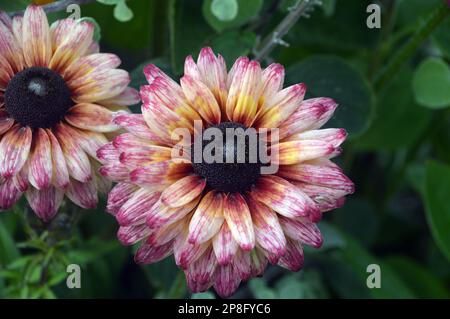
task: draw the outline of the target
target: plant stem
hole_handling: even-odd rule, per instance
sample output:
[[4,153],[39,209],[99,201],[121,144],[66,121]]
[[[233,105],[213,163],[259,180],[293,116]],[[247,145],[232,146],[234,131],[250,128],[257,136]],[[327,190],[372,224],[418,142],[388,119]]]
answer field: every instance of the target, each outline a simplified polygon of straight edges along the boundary
[[[63,0],[48,4],[47,5],[43,5],[42,7],[46,13],[58,12],[59,11],[65,10],[68,6],[72,4],[76,4],[80,5],[89,3],[94,1],[96,0]],[[23,15],[25,11],[23,10],[21,11],[17,11],[8,13],[8,15],[12,17],[15,16],[19,15]]]
[[410,40],[403,46],[387,65],[387,66],[380,71],[375,78],[374,82],[374,86],[377,91],[380,91],[389,81],[392,78],[397,74],[399,70],[409,59],[413,55],[417,49],[446,18],[450,12],[450,9],[447,4],[442,4],[435,9],[421,26],[417,30]]
[[255,59],[260,61],[268,57],[271,52],[279,45],[283,45],[287,46],[288,44],[283,41],[282,39],[289,31],[295,24],[302,15],[306,15],[312,8],[315,5],[319,4],[320,2],[316,0],[298,0],[298,2],[291,8],[289,13],[280,23],[274,30],[272,33],[265,37],[261,44],[258,48],[254,50]]

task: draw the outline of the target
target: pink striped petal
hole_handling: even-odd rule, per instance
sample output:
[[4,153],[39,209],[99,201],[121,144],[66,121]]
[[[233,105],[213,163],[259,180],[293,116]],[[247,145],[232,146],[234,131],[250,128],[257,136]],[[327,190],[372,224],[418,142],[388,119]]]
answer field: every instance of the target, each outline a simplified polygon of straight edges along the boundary
[[235,254],[239,247],[236,241],[234,239],[228,226],[225,222],[219,231],[213,239],[212,243],[216,258],[217,258],[219,265],[226,265],[230,263]]
[[120,208],[122,207],[124,203],[128,201],[138,189],[135,185],[128,183],[119,183],[115,185],[108,195],[107,207],[107,211],[111,214],[116,215]]
[[319,128],[329,120],[337,107],[336,102],[328,98],[316,98],[303,101],[296,111],[280,126],[280,139],[290,135],[308,130],[314,130]]
[[95,104],[84,103],[80,103],[71,108],[67,113],[65,117],[66,121],[76,127],[81,129],[90,130],[97,132],[110,132],[114,131],[118,129],[117,125],[112,122],[116,114],[102,106]]
[[259,128],[278,128],[285,120],[289,118],[302,102],[306,92],[306,84],[297,84],[279,91],[275,94],[268,100],[267,100],[262,113],[256,121],[255,126]]
[[280,165],[290,165],[299,163],[310,160],[316,159],[322,157],[330,157],[338,155],[342,150],[333,146],[333,144],[318,140],[297,140],[293,141],[283,142],[275,145],[270,148],[271,154],[274,154],[274,162]]
[[262,248],[278,257],[282,256],[285,253],[286,241],[283,231],[278,220],[278,215],[262,203],[255,201],[251,199],[247,199],[251,214],[255,232],[256,243]]
[[282,217],[280,217],[280,223],[286,235],[296,241],[300,241],[301,243],[309,245],[315,248],[320,248],[323,242],[322,234],[316,224],[312,222],[306,218],[299,218],[293,219]]
[[196,175],[190,175],[192,176],[187,176],[174,183],[164,190],[161,196],[161,200],[164,204],[174,208],[182,206],[190,202],[195,198],[201,194],[206,185],[205,179]]
[[119,229],[117,235],[118,238],[121,243],[126,246],[132,245],[138,242],[150,234],[150,230],[145,224],[141,224],[139,225],[123,226],[119,227]]
[[72,202],[79,206],[83,208],[90,209],[95,208],[98,202],[97,190],[95,184],[93,180],[83,183],[76,180],[71,180],[66,190],[66,194]]
[[59,188],[65,188],[69,185],[70,181],[69,174],[64,154],[59,143],[57,139],[51,131],[51,130],[47,129],[46,132],[49,138],[51,143],[52,161],[53,171],[52,184]]
[[95,103],[95,102],[111,98],[120,94],[127,88],[130,81],[130,77],[127,71],[119,69],[112,69],[110,70],[93,72],[82,78],[78,78],[67,83],[73,94],[72,99],[78,103]]
[[103,163],[113,163],[120,164],[120,151],[116,148],[112,142],[111,142],[104,145],[97,150],[97,152],[96,157]]
[[60,206],[64,197],[64,191],[54,187],[50,187],[40,190],[30,187],[25,194],[25,195],[30,206],[37,215],[41,219],[46,222],[50,221],[57,213]]
[[210,47],[205,47],[200,51],[197,62],[198,70],[201,79],[207,86],[211,91],[222,108],[225,109],[227,98],[227,70],[226,66],[225,61],[221,55],[216,56]]
[[175,241],[173,251],[174,249],[174,256],[177,266],[183,269],[188,269],[206,250],[210,244],[206,243],[195,245],[190,244],[187,239],[188,233],[186,229],[185,231],[178,235]]
[[150,228],[154,229],[167,226],[178,221],[182,219],[194,209],[197,205],[201,197],[198,197],[191,202],[180,207],[172,208],[162,203],[162,201],[158,201],[151,209],[148,213],[146,223]]
[[59,123],[55,129],[55,134],[61,147],[61,149],[64,155],[66,163],[70,176],[79,181],[82,182],[90,181],[92,178],[91,171],[91,167],[88,156],[86,154],[83,150],[80,150],[80,139],[78,134],[74,136],[75,131],[65,124]]
[[[0,23],[0,60],[3,60],[0,65],[2,65],[2,69],[5,70],[10,69],[15,73],[20,71],[24,68],[23,54],[17,54],[17,52],[22,52],[20,46],[17,41],[11,29],[3,23]],[[9,73],[12,75],[12,73],[8,72]]]
[[251,261],[251,255],[250,257],[251,252],[245,252],[242,250],[238,250],[233,260],[233,265],[237,274],[239,278],[244,281],[248,280],[251,276],[252,272]]
[[170,241],[176,237],[186,229],[188,220],[187,218],[183,218],[183,219],[160,228],[154,230],[147,238],[146,243],[150,245],[160,246]]
[[110,165],[106,165],[102,166],[99,170],[99,173],[110,180],[120,182],[128,182],[129,180],[129,175],[130,173],[126,166],[122,164],[112,164]]
[[217,262],[212,248],[210,246],[199,259],[191,265],[186,272],[186,277],[189,288],[191,292],[201,292],[205,291],[212,285],[215,271],[216,270]]
[[140,246],[135,255],[134,259],[136,263],[141,264],[148,264],[157,262],[163,259],[172,254],[173,250],[173,240],[161,246],[157,246],[144,244]]
[[347,194],[354,192],[354,183],[347,177],[344,174],[340,169],[335,167],[314,165],[305,163],[306,164],[300,164],[285,166],[281,166],[278,175],[287,179],[303,182],[309,184],[313,184],[344,191]]
[[23,19],[23,52],[24,52],[23,56],[28,67],[39,66],[48,67],[52,54],[52,50],[50,34],[50,30],[46,14],[42,8],[35,5],[27,6]]
[[236,290],[239,286],[241,280],[234,269],[235,268],[231,265],[224,266],[218,267],[215,277],[214,289],[222,298],[226,298],[232,295]]
[[113,143],[114,147],[120,151],[120,153],[122,152],[141,151],[142,149],[146,149],[152,146],[151,141],[149,141],[143,138],[138,137],[130,133],[124,133],[114,138]]
[[189,225],[189,234],[188,241],[192,244],[200,244],[206,242],[218,233],[221,228],[224,221],[223,212],[223,194],[219,192],[211,191],[202,198],[202,199],[193,215]]
[[97,155],[97,150],[104,145],[108,143],[108,140],[104,134],[92,131],[72,128],[73,136],[77,138],[78,142],[81,147],[89,156],[98,160]]
[[261,109],[266,109],[266,102],[271,99],[278,91],[282,90],[284,81],[285,73],[284,67],[281,64],[273,63],[263,70],[261,78],[262,85],[261,90],[261,95],[259,103]]
[[347,136],[345,129],[337,129],[331,128],[329,129],[311,130],[289,136],[288,140],[320,140],[329,143],[335,147],[339,147],[343,143]]
[[131,106],[139,103],[140,101],[140,97],[139,92],[135,89],[128,87],[124,90],[124,91],[117,95],[105,100],[98,101],[99,105],[112,106]]
[[286,252],[284,256],[279,259],[278,265],[279,265],[292,271],[296,272],[303,268],[304,260],[303,248],[300,242],[291,240],[288,240],[287,244],[287,248]]
[[226,107],[226,114],[231,121],[241,123],[248,127],[252,124],[257,113],[258,106],[261,90],[260,82],[261,78],[261,68],[258,62],[254,61],[249,62],[244,59],[238,59],[235,63],[236,66],[234,70],[230,71],[230,76],[232,75]]
[[262,176],[259,180],[256,188],[252,190],[250,194],[253,199],[262,203],[269,207],[278,213],[289,218],[299,217],[303,217],[320,213],[317,206],[315,204],[307,195],[302,192],[294,185],[279,177],[273,176]]
[[299,189],[310,197],[318,206],[322,212],[328,211],[334,209],[341,207],[344,204],[345,200],[344,196],[348,194],[346,192],[338,189],[334,189],[316,185],[303,183],[299,182],[293,182]]
[[130,174],[130,180],[134,183],[143,187],[159,189],[163,188],[170,183],[180,179],[187,175],[192,169],[191,164],[178,163],[172,160],[166,160],[168,161],[156,162],[152,163],[144,167],[133,170]]
[[[58,46],[54,52],[49,65],[50,68],[63,74],[65,70],[77,60],[80,56],[84,55],[91,45],[95,27],[94,24],[88,21],[77,21],[70,30],[70,31],[65,34]],[[77,62],[78,65],[83,66],[83,64]]]
[[141,139],[153,142],[158,143],[162,142],[155,133],[152,132],[146,123],[142,115],[143,114],[122,114],[114,117],[114,123],[124,128],[133,135]]
[[32,143],[29,160],[29,175],[28,175],[30,183],[38,190],[45,188],[49,188],[51,184],[53,171],[52,168],[51,143],[50,139],[44,129],[38,128],[40,129],[35,130]]
[[160,193],[155,192],[151,192],[143,188],[135,192],[131,198],[120,208],[116,216],[118,223],[122,226],[128,226],[134,224],[140,224],[144,223],[148,212],[150,211],[152,207],[159,199]]
[[29,175],[28,170],[28,166],[26,163],[19,172],[13,177],[13,181],[15,186],[20,192],[24,192],[29,188],[30,184],[28,176]]
[[22,194],[15,186],[12,179],[7,179],[3,181],[1,179],[0,182],[0,211],[6,210],[8,209],[17,202]]
[[235,240],[244,251],[249,251],[255,247],[255,236],[250,211],[244,198],[240,193],[233,193],[226,196],[224,201],[223,212],[225,219],[233,237]]
[[[119,66],[121,62],[119,58],[115,54],[101,53],[84,56],[78,59],[76,64],[73,64],[66,69],[63,74],[66,81],[70,81],[74,79],[79,79],[93,72],[100,72],[106,70],[113,69]],[[104,105],[104,102],[99,104]],[[113,104],[116,105],[123,105],[121,104]]]
[[154,145],[149,145],[139,150],[135,150],[125,151],[121,153],[119,158],[120,162],[126,166],[131,170],[151,164],[153,162],[157,162],[166,161],[171,159],[171,148]]
[[210,90],[206,85],[201,82],[195,80],[186,74],[180,81],[184,93],[187,99],[190,103],[198,112],[206,122],[212,124],[216,124],[220,123],[221,115],[221,111],[216,99]]
[[10,178],[17,174],[25,163],[28,157],[32,140],[32,130],[28,127],[21,127],[16,125],[3,136],[0,142],[0,154],[2,154],[0,161],[0,177],[6,178]]

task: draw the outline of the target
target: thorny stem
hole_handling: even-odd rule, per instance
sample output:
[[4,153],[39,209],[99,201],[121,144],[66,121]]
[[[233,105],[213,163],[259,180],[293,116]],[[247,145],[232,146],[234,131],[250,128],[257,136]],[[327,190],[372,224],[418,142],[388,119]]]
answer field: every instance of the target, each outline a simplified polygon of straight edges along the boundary
[[[42,7],[46,13],[58,12],[59,11],[66,10],[67,7],[72,4],[76,4],[80,5],[89,3],[94,1],[96,0],[63,0],[48,4],[47,5],[43,5]],[[8,13],[11,17],[24,14],[24,11],[14,11],[16,12],[12,12]]]
[[254,50],[255,59],[260,61],[268,57],[271,52],[279,45],[288,46],[288,43],[282,40],[282,39],[289,31],[295,24],[301,16],[308,16],[308,14],[312,9],[314,5],[322,4],[319,0],[298,0],[296,4],[291,8],[289,13],[280,23],[274,30],[272,33],[265,37],[261,44],[258,48]]
[[436,8],[421,26],[420,26],[412,37],[398,52],[387,65],[386,67],[381,70],[379,74],[375,77],[374,86],[377,91],[380,91],[408,60],[417,49],[429,36],[445,19],[450,12],[450,7],[446,4],[442,4]]

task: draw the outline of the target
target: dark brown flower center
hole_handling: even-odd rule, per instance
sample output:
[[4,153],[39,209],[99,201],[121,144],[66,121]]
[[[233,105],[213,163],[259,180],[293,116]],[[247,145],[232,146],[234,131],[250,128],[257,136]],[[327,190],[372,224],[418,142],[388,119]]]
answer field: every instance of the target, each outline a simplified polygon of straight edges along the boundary
[[[242,132],[246,130],[246,127],[238,123],[230,122],[224,122],[211,128],[215,128],[217,133],[221,132],[222,138],[216,141],[216,136],[207,135],[203,132],[201,143],[197,142],[201,147],[201,156],[198,156],[200,151],[193,146],[192,157],[193,168],[195,173],[205,178],[209,188],[229,193],[238,192],[244,192],[250,189],[256,182],[260,176],[261,163],[257,151],[260,144],[257,139],[256,145],[249,135],[242,136]],[[205,154],[219,155],[212,161],[206,159]],[[234,135],[227,134],[227,130],[232,128],[228,132],[236,131]],[[215,145],[212,149],[211,145]],[[198,159],[202,160],[199,163]]]
[[19,72],[12,78],[7,87],[4,96],[5,106],[7,111],[16,121],[25,126],[29,126],[33,128],[47,128],[52,127],[61,120],[66,113],[74,104],[71,98],[71,91],[62,77],[57,73],[45,67],[30,67]]

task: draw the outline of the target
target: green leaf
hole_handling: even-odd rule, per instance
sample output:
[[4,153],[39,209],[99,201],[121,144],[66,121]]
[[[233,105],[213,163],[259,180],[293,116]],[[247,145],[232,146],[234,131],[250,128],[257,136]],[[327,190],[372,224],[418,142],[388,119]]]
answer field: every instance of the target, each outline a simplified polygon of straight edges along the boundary
[[434,161],[428,161],[426,167],[425,196],[426,216],[432,234],[437,245],[450,262],[450,234],[449,230],[450,220],[450,206],[448,202],[450,191],[450,167],[447,166]]
[[123,0],[97,0],[97,2],[107,5],[116,5]]
[[414,94],[417,102],[422,105],[434,109],[438,109],[450,106],[450,69],[446,62],[439,58],[429,58],[420,64],[415,73],[413,82]]
[[[200,0],[170,0],[169,7],[170,47],[171,45],[171,62],[174,73],[178,74],[182,73],[185,59],[187,55],[197,56],[200,50],[211,37],[214,33],[214,31],[206,22],[198,8],[201,2]],[[189,26],[189,31],[188,33],[185,26]]]
[[199,293],[195,293],[191,295],[191,299],[215,299],[215,297],[213,293],[208,291],[208,292]]
[[342,234],[346,239],[347,245],[342,251],[343,257],[346,261],[347,265],[352,268],[354,273],[358,276],[361,283],[365,285],[367,279],[370,274],[367,270],[368,265],[375,264],[380,266],[381,274],[381,287],[371,289],[366,286],[367,291],[374,298],[413,298],[416,296],[403,281],[391,268],[388,264],[381,261],[366,250],[354,237]]
[[[345,205],[341,208],[337,214],[333,215],[335,223],[343,230],[357,239],[364,245],[369,246],[374,243],[379,229],[380,223],[375,207],[368,201],[360,197],[352,197],[352,199],[347,201]],[[324,234],[325,244],[328,239]],[[363,227],[360,225],[366,225]]]
[[238,4],[237,0],[213,0],[211,4],[211,11],[214,16],[221,21],[230,21],[234,19],[237,15],[238,13]]
[[274,290],[268,287],[266,282],[264,279],[260,278],[254,278],[249,281],[249,287],[254,297],[258,299],[271,299],[276,298],[276,294]]
[[412,80],[413,74],[411,68],[404,68],[396,77],[380,94],[377,103],[374,119],[368,131],[359,138],[357,142],[357,147],[362,149],[369,150],[386,149],[390,150],[406,148],[411,145],[419,138],[430,123],[432,113],[433,112],[418,105],[413,98],[412,85]]
[[[234,2],[237,2],[238,10],[236,14],[233,19],[229,20],[222,20],[215,15],[217,14],[212,11],[214,3],[225,2],[231,2],[228,0],[204,0],[203,5],[203,14],[209,25],[213,27],[216,31],[220,32],[227,29],[236,28],[241,26],[246,23],[254,17],[257,16],[262,6],[263,2],[262,0],[234,0]],[[225,4],[221,4],[222,6]]]
[[225,59],[228,65],[232,65],[237,58],[241,56],[245,56],[249,54],[254,45],[256,40],[256,36],[254,33],[248,32],[229,31],[220,35],[212,40],[211,45],[215,52],[221,54]]
[[426,169],[424,165],[422,164],[415,163],[410,165],[409,165],[406,170],[406,178],[409,182],[412,188],[423,196],[424,196],[425,192],[425,185]]
[[329,97],[335,100],[339,105],[333,118],[328,122],[327,126],[332,127],[345,128],[348,132],[350,137],[354,137],[364,132],[367,128],[372,118],[374,99],[371,88],[366,80],[359,72],[355,70],[343,59],[333,56],[315,56],[306,59],[299,63],[289,68],[286,75],[287,81],[291,84],[303,82],[308,86],[307,98],[320,97]]
[[410,258],[402,256],[392,256],[394,257],[389,257],[385,260],[415,293],[420,298],[450,298],[450,294],[442,283],[434,274],[427,270],[427,269]]
[[94,41],[99,42],[100,42],[101,38],[101,30],[100,26],[94,18],[90,17],[83,17],[78,21],[87,21],[93,24],[94,26],[94,32],[93,37]]
[[126,22],[130,21],[133,17],[134,16],[133,12],[127,5],[126,0],[122,0],[117,3],[117,4],[114,9],[114,16],[118,21],[122,22]]
[[450,58],[450,19],[446,19],[438,28],[434,33],[434,41],[447,57],[448,58]]
[[9,11],[13,11],[24,10],[31,2],[31,0],[13,0],[15,1],[7,0],[1,0],[0,3],[0,10],[8,12]]
[[0,221],[0,266],[4,266],[8,264],[13,261],[20,256],[19,250],[17,248],[15,244],[13,239],[8,231]]
[[336,0],[322,0],[322,8],[326,16],[331,16],[334,14],[336,5]]

